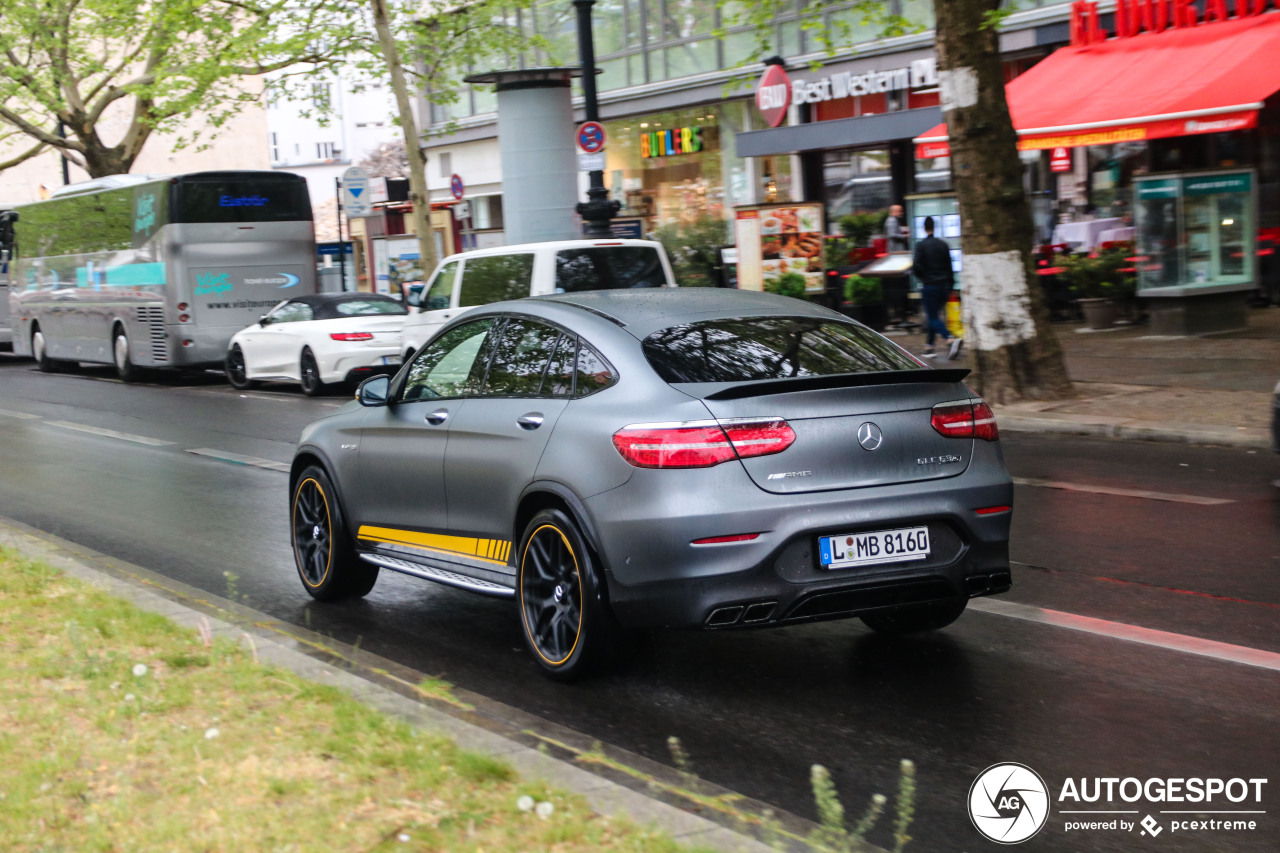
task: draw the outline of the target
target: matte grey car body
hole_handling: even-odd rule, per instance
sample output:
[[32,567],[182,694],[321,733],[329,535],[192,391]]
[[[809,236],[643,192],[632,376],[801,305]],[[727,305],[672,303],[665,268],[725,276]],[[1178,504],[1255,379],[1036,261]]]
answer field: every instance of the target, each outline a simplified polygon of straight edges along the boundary
[[[505,302],[475,309],[442,329],[393,379],[369,379],[353,404],[305,428],[290,475],[295,553],[305,588],[321,599],[365,594],[382,567],[489,594],[517,598],[534,658],[554,677],[576,677],[628,628],[664,626],[719,628],[756,627],[858,615],[881,630],[919,630],[949,624],[972,596],[1005,591],[1011,585],[1007,549],[1013,491],[998,441],[942,434],[936,413],[969,406],[969,427],[981,422],[996,437],[989,411],[961,381],[967,370],[933,370],[872,331],[802,300],[741,291],[684,289],[586,292]],[[686,359],[697,376],[701,354],[678,351],[756,321],[770,328],[830,329],[868,347],[867,371],[791,377],[744,381],[681,381],[659,362]],[[674,429],[740,437],[725,461],[696,467],[639,467],[626,453],[646,454],[646,437]],[[928,530],[927,554],[835,569],[822,564],[820,536],[852,542],[860,532],[915,531]],[[784,450],[747,455],[752,444],[773,441],[774,430],[792,433]]]

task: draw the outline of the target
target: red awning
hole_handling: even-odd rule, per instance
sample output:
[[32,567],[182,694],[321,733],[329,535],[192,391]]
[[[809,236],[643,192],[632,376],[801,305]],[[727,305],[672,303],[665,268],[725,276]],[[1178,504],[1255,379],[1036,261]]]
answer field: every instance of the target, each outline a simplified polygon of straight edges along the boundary
[[[1005,86],[1020,150],[1035,150],[1163,138],[1253,128],[1264,100],[1280,89],[1280,13],[1272,13],[1059,49]],[[918,158],[947,156],[946,125],[942,124],[916,138]]]

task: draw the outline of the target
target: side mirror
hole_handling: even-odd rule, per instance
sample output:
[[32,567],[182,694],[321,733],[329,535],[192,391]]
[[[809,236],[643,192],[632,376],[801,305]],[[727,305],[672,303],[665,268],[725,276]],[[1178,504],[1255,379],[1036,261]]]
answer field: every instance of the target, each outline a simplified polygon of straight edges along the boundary
[[387,405],[390,391],[390,377],[383,375],[376,375],[365,380],[357,387],[356,398],[363,407],[379,407]]
[[259,318],[258,323],[259,327],[264,327],[270,324],[272,321],[269,315],[264,315]]

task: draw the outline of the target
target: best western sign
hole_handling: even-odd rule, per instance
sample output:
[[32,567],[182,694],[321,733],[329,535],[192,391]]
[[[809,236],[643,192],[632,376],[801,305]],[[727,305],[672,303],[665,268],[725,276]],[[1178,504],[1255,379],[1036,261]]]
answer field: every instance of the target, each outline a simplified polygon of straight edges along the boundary
[[815,80],[797,79],[791,82],[780,66],[770,66],[763,75],[757,90],[757,104],[766,121],[772,126],[778,126],[785,117],[786,108],[791,103],[803,104],[936,86],[937,82],[936,58],[926,58],[912,62],[910,66],[882,71],[871,71],[859,74],[852,72],[837,72]]
[[1194,27],[1198,25],[1260,15],[1272,6],[1280,7],[1280,0],[1115,0],[1114,33],[1110,33],[1102,27],[1099,8],[1094,0],[1075,0],[1072,5],[1070,32],[1072,45],[1086,45],[1102,41],[1113,35],[1117,38],[1124,38],[1176,28]]

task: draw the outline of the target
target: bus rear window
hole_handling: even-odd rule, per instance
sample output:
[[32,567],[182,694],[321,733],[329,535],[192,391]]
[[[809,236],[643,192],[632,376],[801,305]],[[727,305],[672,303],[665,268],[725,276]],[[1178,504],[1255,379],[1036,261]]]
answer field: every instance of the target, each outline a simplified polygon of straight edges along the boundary
[[227,179],[223,180],[184,180],[175,185],[175,195],[170,214],[170,222],[199,223],[309,221],[312,217],[309,198],[304,181],[251,181]]

